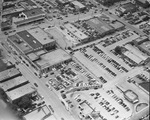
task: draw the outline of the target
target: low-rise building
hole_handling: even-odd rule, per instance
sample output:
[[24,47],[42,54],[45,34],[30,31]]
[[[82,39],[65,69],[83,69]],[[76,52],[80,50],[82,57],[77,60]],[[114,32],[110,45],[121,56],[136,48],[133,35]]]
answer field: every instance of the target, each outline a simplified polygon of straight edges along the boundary
[[23,19],[19,19],[15,22],[13,23],[15,23],[17,27],[30,23],[37,21],[42,20],[45,18],[45,13],[39,8],[32,8],[34,9],[24,11],[20,14],[18,15]]
[[29,82],[26,78],[22,76],[19,76],[8,80],[1,83],[0,82],[0,87],[5,91],[15,88],[16,88],[21,85],[25,84]]
[[123,53],[123,55],[132,61],[139,65],[140,64],[144,61],[143,60],[137,56],[132,53],[128,51],[127,51]]
[[43,48],[50,48],[54,46],[56,42],[53,37],[53,36],[47,33],[39,27],[35,27],[37,28],[29,29],[28,31],[34,38],[42,44]]
[[42,55],[41,54],[40,59],[34,62],[36,65],[38,69],[39,74],[45,73],[49,72],[52,68],[64,62],[70,61],[71,60],[71,56],[61,49],[57,49],[53,51]]
[[130,2],[123,4],[119,6],[119,7],[116,11],[119,16],[121,16],[127,13],[132,13],[136,12],[138,8],[137,7],[136,5]]
[[37,51],[43,48],[42,44],[33,36],[26,30],[20,32],[18,32],[14,35],[8,37],[7,39],[10,44],[16,49],[16,53],[18,51],[22,54],[26,54],[30,53],[34,51]]
[[[38,107],[38,108],[33,111],[23,116],[23,117],[25,120],[45,120],[46,118],[49,118],[49,116],[51,115],[50,111],[46,105],[40,108],[40,111]],[[49,119],[49,120],[53,120],[53,119]],[[55,120],[55,119],[54,120]]]
[[36,4],[32,1],[30,0],[22,0],[24,1],[20,1],[19,4],[20,5],[25,9],[29,10],[35,8],[37,8]]
[[14,89],[8,90],[6,93],[10,102],[12,103],[16,103],[19,102],[17,101],[21,99],[19,98],[23,98],[22,97],[27,95],[33,97],[31,96],[35,96],[37,93],[36,89],[29,83],[28,83],[24,85]]
[[20,71],[19,70],[15,68],[10,68],[12,69],[3,70],[5,71],[0,72],[0,83],[4,82],[8,80],[16,77],[21,75]]
[[97,31],[95,32],[97,32],[103,37],[108,34],[113,33],[115,31],[114,28],[105,22],[100,18],[93,18],[91,19],[90,19],[86,22],[89,26],[95,30]]
[[63,26],[68,30],[80,40],[78,41],[84,41],[88,40],[89,37],[78,29],[73,25],[70,23],[68,23]]
[[72,1],[71,4],[73,4],[73,5],[76,9],[77,10],[81,11],[86,9],[86,6],[81,3],[78,1]]
[[136,4],[142,7],[147,8],[150,6],[150,0],[135,0]]

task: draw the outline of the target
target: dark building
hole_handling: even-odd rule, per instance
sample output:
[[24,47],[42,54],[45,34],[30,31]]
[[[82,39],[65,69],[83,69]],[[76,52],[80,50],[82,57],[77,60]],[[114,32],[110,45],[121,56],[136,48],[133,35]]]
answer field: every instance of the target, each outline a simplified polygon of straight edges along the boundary
[[140,7],[146,8],[150,7],[150,0],[135,0],[137,5],[142,6]]

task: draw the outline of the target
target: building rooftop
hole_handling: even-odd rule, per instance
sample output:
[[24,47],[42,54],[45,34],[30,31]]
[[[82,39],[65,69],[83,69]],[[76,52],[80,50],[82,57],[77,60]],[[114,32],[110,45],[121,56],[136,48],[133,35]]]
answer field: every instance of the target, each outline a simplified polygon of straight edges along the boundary
[[43,68],[50,66],[55,65],[66,60],[71,59],[71,56],[66,53],[66,52],[61,49],[57,49],[57,50],[50,52],[40,56],[41,59],[34,62],[40,67]]
[[103,34],[111,30],[113,30],[113,28],[105,22],[101,20],[99,19],[101,18],[93,18],[89,20],[88,19],[87,24],[91,26],[90,27],[94,28],[98,33]]
[[150,93],[150,82],[142,82],[144,83],[139,83],[140,86],[149,93]]
[[138,45],[145,50],[150,53],[150,41],[145,41],[147,42],[143,42],[142,44]]
[[31,29],[28,30],[28,32],[33,36],[35,36],[33,37],[37,39],[35,40],[37,40],[43,45],[56,41],[51,37],[53,36],[48,35],[45,31],[38,27],[35,28]]
[[[24,116],[25,119],[28,120],[46,120],[42,118],[44,118],[44,117],[50,113],[50,112],[47,106],[46,105],[44,106],[39,110],[37,109],[31,112]],[[52,118],[51,120],[53,120]]]
[[27,82],[29,81],[22,76],[17,76],[19,77],[16,77],[7,81],[6,81],[2,83],[0,83],[0,87],[3,88],[4,91],[6,91],[11,88],[15,87],[23,83]]
[[18,36],[23,40],[30,46],[35,50],[41,49],[42,48],[42,44],[27,31],[25,29],[24,31],[18,32],[17,33]]
[[5,80],[6,79],[7,79],[20,74],[20,71],[15,68],[10,68],[12,69],[8,69],[4,71],[0,72],[0,83],[4,82]]
[[113,22],[115,23],[110,23],[110,25],[116,30],[124,27],[126,26],[122,23],[118,21]]
[[34,50],[31,48],[32,47],[27,44],[25,44],[27,43],[19,39],[20,38],[15,35],[11,35],[13,36],[8,36],[9,41],[11,41],[15,46],[16,47],[23,53],[25,53],[25,54],[30,52]]
[[25,95],[32,93],[36,91],[33,86],[29,83],[25,85],[17,88],[10,91],[7,91],[6,93],[7,95],[12,101],[24,96]]
[[125,13],[123,12],[128,12],[136,10],[136,5],[130,2],[127,3],[123,4],[122,4],[119,9],[120,11],[121,9],[121,13],[122,12]]
[[28,10],[23,12],[23,14],[25,14],[27,18],[36,17],[36,16],[45,15],[45,13],[39,8],[33,8],[35,9]]
[[77,1],[72,1],[72,2],[74,5],[79,7],[80,8],[85,8],[85,6],[81,3]]
[[69,31],[77,37],[82,40],[88,38],[88,36],[86,35],[78,29],[73,25],[70,23],[68,23],[64,25]]
[[31,61],[34,61],[38,59],[40,57],[34,53],[30,53],[28,54],[27,55]]
[[0,72],[1,72],[7,69],[7,64],[2,61],[4,60],[0,59]]
[[38,16],[26,19],[22,18],[21,19],[19,18],[20,19],[17,18],[13,20],[17,22],[13,22],[18,26],[22,25],[28,23],[29,23],[43,19],[44,19],[44,16],[40,15],[41,16]]

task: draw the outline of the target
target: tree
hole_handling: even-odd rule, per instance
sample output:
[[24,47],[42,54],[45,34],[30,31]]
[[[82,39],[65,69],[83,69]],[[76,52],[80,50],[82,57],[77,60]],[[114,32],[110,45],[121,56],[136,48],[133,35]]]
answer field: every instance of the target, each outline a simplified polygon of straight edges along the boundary
[[120,54],[121,55],[122,54],[122,50],[120,46],[116,46],[116,48],[114,49],[116,53]]

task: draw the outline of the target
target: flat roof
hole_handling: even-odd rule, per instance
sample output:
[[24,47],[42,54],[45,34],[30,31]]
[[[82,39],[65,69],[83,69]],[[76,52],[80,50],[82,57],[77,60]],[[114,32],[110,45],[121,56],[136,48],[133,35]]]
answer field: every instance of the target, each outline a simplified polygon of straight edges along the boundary
[[12,69],[8,69],[4,71],[0,72],[0,83],[1,83],[6,79],[17,75],[20,74],[20,71],[15,68],[10,68]]
[[27,43],[28,43],[29,47],[30,45],[34,50],[38,50],[38,49],[42,48],[42,44],[35,38],[26,30],[23,30],[25,31],[17,32],[17,35]]
[[69,31],[77,37],[82,40],[88,38],[88,36],[86,35],[78,29],[73,25],[70,23],[68,23],[64,25]]
[[18,22],[14,22],[17,26],[22,25],[24,24],[33,22],[39,20],[44,19],[44,16],[40,15],[41,16],[36,16],[31,18],[25,19],[20,19],[16,21]]
[[72,3],[80,8],[84,8],[86,6],[84,5],[78,1],[72,1]]
[[30,60],[32,61],[36,60],[40,57],[34,53],[30,53],[26,55],[30,58],[28,59],[32,59]]
[[28,18],[42,15],[46,15],[45,14],[40,8],[35,8],[25,11],[22,12],[28,17]]
[[127,50],[124,54],[124,55],[133,61],[138,64],[142,62],[143,60],[137,56],[132,53],[128,51]]
[[65,61],[72,58],[71,57],[71,56],[61,49],[57,49],[53,51],[40,56],[41,59],[34,62],[41,68],[45,68],[50,66],[55,65],[61,62]]
[[25,85],[17,88],[10,91],[7,91],[6,93],[8,96],[12,101],[24,96],[25,95],[30,94],[36,91],[33,86],[29,83]]
[[16,47],[22,52],[25,53],[25,54],[30,52],[34,50],[31,48],[32,47],[27,44],[26,43],[26,42],[20,40],[19,37],[15,36],[17,35],[11,35],[13,36],[8,36],[8,38],[15,46]]
[[4,60],[0,59],[0,72],[1,72],[7,69],[7,64],[2,61]]
[[28,31],[35,39],[36,37],[36,41],[37,40],[43,45],[56,41],[53,39],[51,39],[50,35],[49,35],[43,30],[39,27],[35,27],[37,28],[29,29]]
[[[37,109],[25,115],[24,118],[27,120],[46,120],[42,118],[44,118],[44,117],[50,113],[50,112],[47,106],[46,105],[44,106],[39,110]],[[53,120],[52,118],[51,120]]]
[[24,0],[20,2],[22,3],[26,3],[28,5],[32,6],[36,6],[36,5],[33,1],[29,0]]
[[17,76],[19,77],[16,77],[7,81],[6,81],[2,83],[0,83],[0,87],[3,88],[4,91],[7,91],[9,89],[19,85],[28,81],[25,77],[21,76]]
[[144,83],[139,83],[140,86],[148,92],[150,93],[150,82],[142,82]]
[[115,29],[117,29],[125,27],[126,26],[122,23],[118,21],[113,22],[115,23],[110,23],[111,26]]
[[103,21],[99,19],[101,18],[91,18],[93,19],[89,19],[86,23],[89,25],[91,25],[89,26],[95,29],[95,30],[101,34],[102,34],[111,30],[113,30],[113,27],[112,27]]
[[146,41],[141,44],[139,46],[145,50],[150,53],[150,41]]

